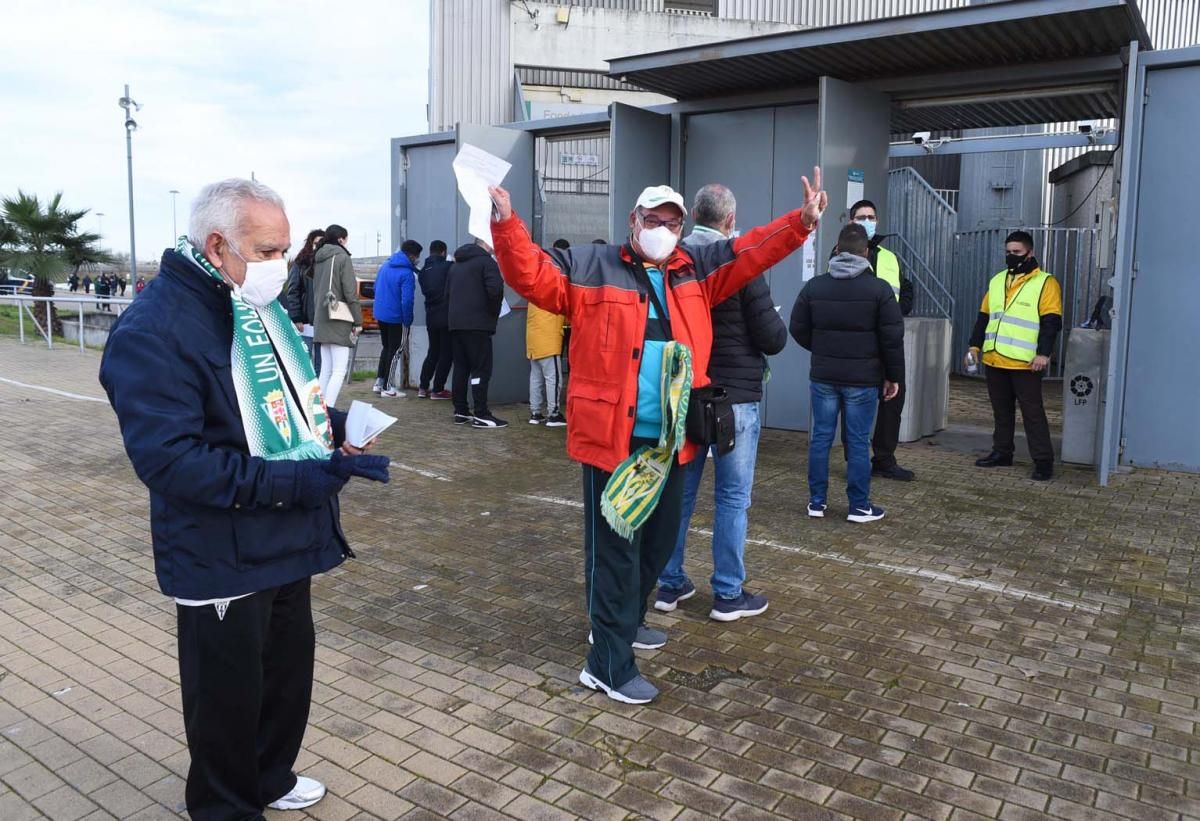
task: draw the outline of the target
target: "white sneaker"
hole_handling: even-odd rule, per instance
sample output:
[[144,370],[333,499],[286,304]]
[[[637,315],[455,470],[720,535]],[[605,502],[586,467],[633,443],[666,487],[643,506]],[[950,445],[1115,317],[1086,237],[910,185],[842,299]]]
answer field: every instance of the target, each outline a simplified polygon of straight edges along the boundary
[[326,787],[321,783],[313,779],[298,775],[296,784],[290,792],[268,805],[270,809],[285,810],[297,810],[311,806],[321,800],[326,795]]
[[381,394],[385,387],[383,380],[377,378],[373,385],[372,390],[375,394]]
[[407,394],[392,387],[388,387],[387,389],[381,391],[380,395],[383,397],[394,398],[405,398]]

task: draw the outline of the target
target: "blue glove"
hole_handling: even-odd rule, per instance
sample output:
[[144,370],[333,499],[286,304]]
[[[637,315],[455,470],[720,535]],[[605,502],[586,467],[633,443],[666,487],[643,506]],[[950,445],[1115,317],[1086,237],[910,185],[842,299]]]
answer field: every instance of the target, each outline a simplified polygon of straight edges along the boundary
[[341,479],[347,481],[354,476],[388,484],[390,478],[388,471],[390,460],[388,456],[358,455],[346,455],[340,450],[335,450],[330,460],[324,464],[324,468],[328,473]]
[[347,482],[349,478],[341,478],[327,469],[328,464],[325,460],[309,459],[296,462],[296,486],[295,503],[300,506],[311,508],[321,508],[333,497],[337,495]]

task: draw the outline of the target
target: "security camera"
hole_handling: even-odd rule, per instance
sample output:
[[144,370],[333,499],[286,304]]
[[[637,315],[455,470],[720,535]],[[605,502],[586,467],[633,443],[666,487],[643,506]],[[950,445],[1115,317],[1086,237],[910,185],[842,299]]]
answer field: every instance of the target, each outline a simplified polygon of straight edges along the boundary
[[1099,122],[1094,120],[1086,120],[1084,121],[1080,121],[1077,126],[1079,134],[1090,134],[1099,127]]
[[931,131],[915,132],[912,137],[912,142],[916,145],[922,145],[931,139]]

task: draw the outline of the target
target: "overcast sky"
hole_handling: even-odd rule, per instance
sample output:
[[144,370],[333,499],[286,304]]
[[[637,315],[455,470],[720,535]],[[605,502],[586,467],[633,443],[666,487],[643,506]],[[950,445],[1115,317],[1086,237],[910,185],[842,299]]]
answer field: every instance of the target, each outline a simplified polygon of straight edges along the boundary
[[137,250],[140,259],[155,258],[172,240],[172,189],[178,189],[177,229],[184,234],[191,200],[205,183],[228,177],[254,175],[284,196],[296,246],[310,228],[337,222],[349,229],[352,253],[375,255],[377,230],[386,254],[390,243],[389,138],[426,132],[429,0],[351,0],[342,4],[304,0],[105,0],[98,2],[31,1],[7,4],[4,17],[4,58],[0,62],[0,194],[10,196],[20,189],[46,197],[62,190],[67,206],[92,209],[81,225],[94,232],[102,224],[105,248],[130,250],[123,113],[117,104],[126,82],[142,107],[133,141]]

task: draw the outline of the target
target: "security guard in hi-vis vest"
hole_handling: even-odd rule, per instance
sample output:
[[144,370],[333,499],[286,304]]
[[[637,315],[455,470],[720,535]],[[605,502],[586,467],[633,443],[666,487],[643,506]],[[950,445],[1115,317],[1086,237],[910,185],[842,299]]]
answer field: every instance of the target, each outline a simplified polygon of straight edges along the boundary
[[1041,270],[1033,251],[1033,237],[1025,231],[1013,231],[1006,239],[1006,269],[992,277],[971,337],[967,363],[978,362],[981,352],[994,416],[993,452],[974,463],[980,467],[1012,466],[1014,452],[1015,404],[1019,403],[1030,452],[1035,466],[1032,476],[1033,480],[1046,481],[1052,478],[1055,459],[1048,422],[1043,404],[1042,381],[1062,325],[1062,301],[1060,285],[1052,275]]
[[[866,232],[869,242],[868,260],[875,275],[889,284],[898,301],[902,316],[908,316],[913,307],[914,293],[911,281],[903,275],[899,259],[895,254],[881,245],[887,235],[877,234],[878,214],[875,204],[868,200],[860,200],[852,205],[849,211],[850,220],[861,225]],[[897,462],[895,454],[899,439],[902,412],[906,393],[905,384],[900,382],[900,393],[891,401],[880,400],[872,442],[872,476],[910,482],[916,477],[913,472],[900,466]],[[835,248],[831,257],[838,252]]]

